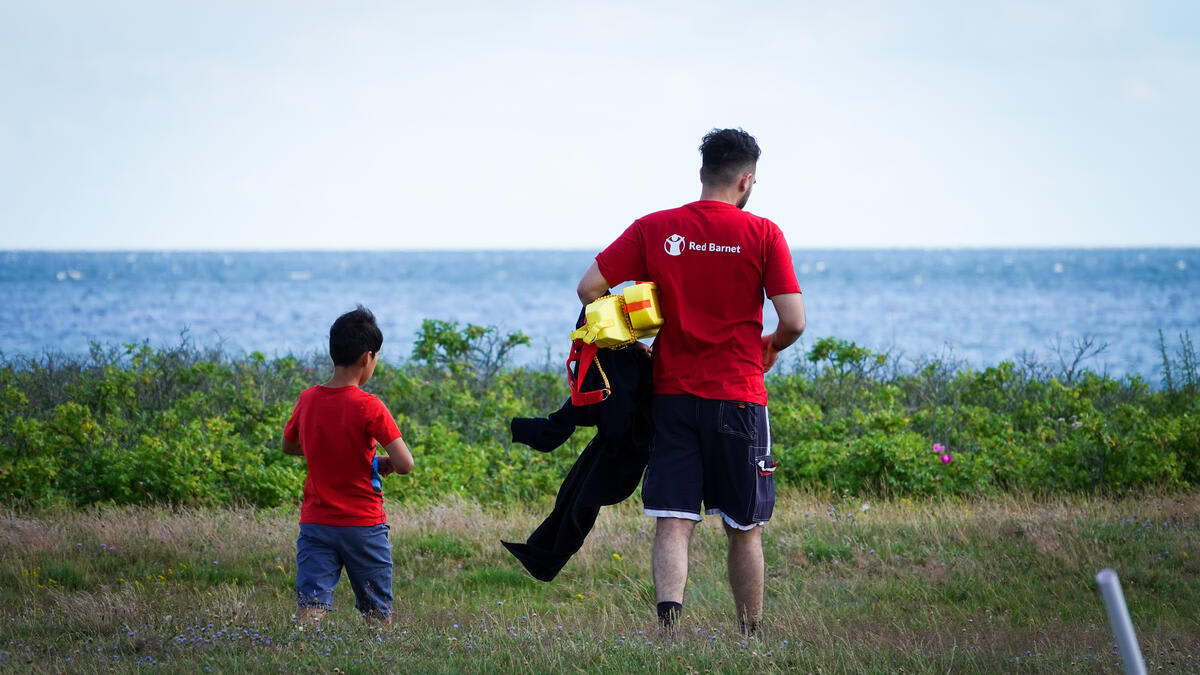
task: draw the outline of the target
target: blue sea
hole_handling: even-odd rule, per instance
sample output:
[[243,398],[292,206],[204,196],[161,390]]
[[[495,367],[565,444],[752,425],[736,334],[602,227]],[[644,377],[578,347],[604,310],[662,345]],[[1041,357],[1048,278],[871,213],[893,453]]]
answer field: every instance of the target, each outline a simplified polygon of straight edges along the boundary
[[[270,356],[323,352],[329,325],[338,314],[362,303],[375,312],[386,337],[382,357],[394,361],[406,359],[423,318],[493,326],[530,335],[533,346],[519,349],[513,361],[527,365],[558,364],[566,355],[567,337],[579,310],[574,288],[595,251],[328,252],[7,252],[0,253],[0,355],[8,359],[58,354],[85,356],[91,343],[177,346],[182,340],[234,354],[258,351]],[[1185,249],[981,250],[794,250],[793,257],[809,314],[805,346],[826,335],[844,338],[910,363],[936,356],[976,369],[1028,355],[1057,364],[1055,347],[1090,337],[1107,348],[1085,365],[1116,376],[1139,373],[1155,384],[1161,379],[1160,330],[1173,351],[1185,330],[1200,341],[1200,249]],[[767,302],[767,327],[775,321]]]

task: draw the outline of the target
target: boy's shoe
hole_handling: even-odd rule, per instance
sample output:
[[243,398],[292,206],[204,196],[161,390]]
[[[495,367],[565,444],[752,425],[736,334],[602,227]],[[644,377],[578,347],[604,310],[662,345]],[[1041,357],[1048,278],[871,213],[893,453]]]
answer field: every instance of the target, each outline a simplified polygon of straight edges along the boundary
[[377,626],[389,629],[392,625],[392,618],[390,613],[386,614],[376,610],[363,612],[362,615],[367,625],[372,626]]
[[295,617],[296,623],[311,623],[315,624],[320,622],[326,613],[325,609],[318,607],[302,607],[297,610]]

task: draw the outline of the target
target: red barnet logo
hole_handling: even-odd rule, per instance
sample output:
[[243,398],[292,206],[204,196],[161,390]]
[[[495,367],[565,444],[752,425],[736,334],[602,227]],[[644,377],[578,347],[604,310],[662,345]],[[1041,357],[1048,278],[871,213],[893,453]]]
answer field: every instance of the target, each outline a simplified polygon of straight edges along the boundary
[[680,256],[684,250],[702,252],[736,253],[740,253],[741,245],[725,245],[712,243],[698,242],[689,242],[682,236],[677,234],[673,234],[666,239],[664,243],[664,251],[671,256]]
[[688,250],[715,252],[728,253],[740,253],[740,245],[723,245],[712,243],[704,243],[688,242]]

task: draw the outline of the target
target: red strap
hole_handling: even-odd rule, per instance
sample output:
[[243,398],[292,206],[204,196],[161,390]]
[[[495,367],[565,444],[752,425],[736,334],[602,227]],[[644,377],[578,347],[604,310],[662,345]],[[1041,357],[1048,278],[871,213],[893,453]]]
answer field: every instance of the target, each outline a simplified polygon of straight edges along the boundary
[[[608,389],[600,389],[589,392],[581,392],[580,388],[586,376],[588,369],[595,358],[598,347],[593,343],[585,343],[580,339],[575,339],[572,344],[566,364],[568,382],[570,387],[572,404],[576,406],[591,405],[605,400],[612,391]],[[572,364],[577,365],[573,371]]]
[[626,303],[625,308],[625,313],[630,314],[635,311],[649,308],[652,306],[652,302],[649,298],[645,300],[630,303]]

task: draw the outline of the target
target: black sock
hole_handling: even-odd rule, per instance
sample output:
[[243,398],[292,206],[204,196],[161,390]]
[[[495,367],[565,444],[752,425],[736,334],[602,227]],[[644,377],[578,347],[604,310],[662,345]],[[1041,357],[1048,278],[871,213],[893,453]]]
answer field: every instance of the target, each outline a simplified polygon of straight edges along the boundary
[[682,612],[682,603],[667,601],[657,603],[657,612],[660,623],[664,628],[673,628],[678,622]]
[[761,628],[760,621],[758,620],[749,620],[740,616],[738,620],[740,632],[747,637],[758,634]]

